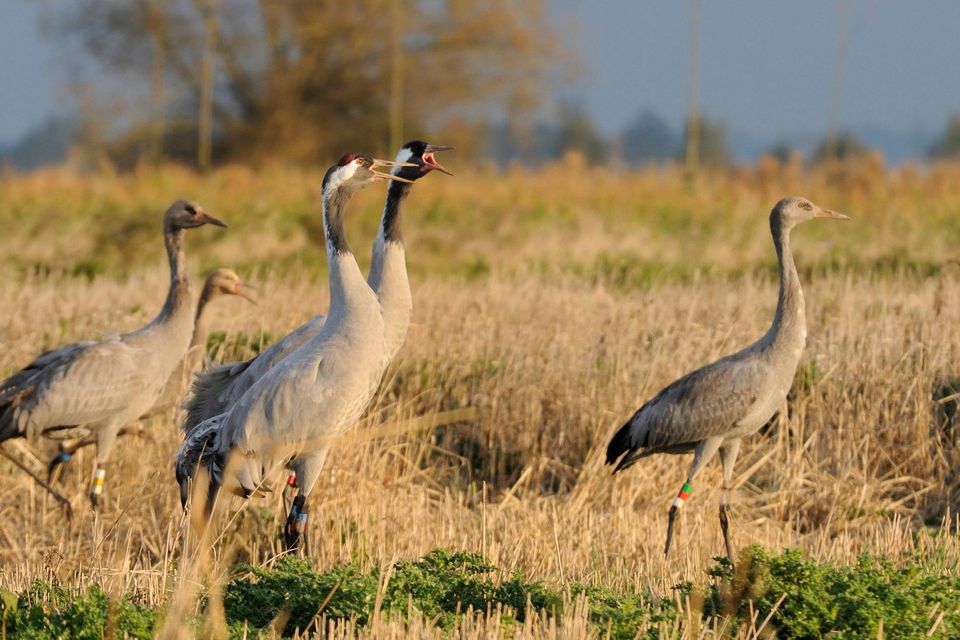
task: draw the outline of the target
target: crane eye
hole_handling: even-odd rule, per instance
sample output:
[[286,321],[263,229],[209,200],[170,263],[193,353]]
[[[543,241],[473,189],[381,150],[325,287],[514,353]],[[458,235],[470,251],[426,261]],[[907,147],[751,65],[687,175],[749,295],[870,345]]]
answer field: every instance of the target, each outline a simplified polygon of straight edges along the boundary
[[358,165],[362,165],[363,163],[363,159],[361,158],[357,158],[354,162]]
[[808,211],[812,209],[811,205],[810,204],[806,202],[802,202],[799,206],[803,209]]
[[195,208],[191,205],[186,205],[185,210],[189,215],[193,216],[197,215],[197,212]]

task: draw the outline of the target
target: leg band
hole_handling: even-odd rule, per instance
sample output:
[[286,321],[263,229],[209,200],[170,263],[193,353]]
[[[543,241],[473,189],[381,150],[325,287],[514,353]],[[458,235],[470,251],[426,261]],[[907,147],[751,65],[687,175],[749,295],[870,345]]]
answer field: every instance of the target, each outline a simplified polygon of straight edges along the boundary
[[305,530],[308,517],[308,514],[304,511],[300,511],[296,516],[296,518],[293,524],[294,530],[299,534]]
[[673,506],[678,508],[682,507],[692,491],[692,486],[688,483],[684,483],[676,497],[673,502]]
[[93,495],[98,495],[102,494],[104,486],[106,470],[102,468],[96,468],[94,475],[92,490]]
[[294,488],[296,488],[296,482],[297,478],[295,473],[291,472],[287,479],[286,483],[289,487]]

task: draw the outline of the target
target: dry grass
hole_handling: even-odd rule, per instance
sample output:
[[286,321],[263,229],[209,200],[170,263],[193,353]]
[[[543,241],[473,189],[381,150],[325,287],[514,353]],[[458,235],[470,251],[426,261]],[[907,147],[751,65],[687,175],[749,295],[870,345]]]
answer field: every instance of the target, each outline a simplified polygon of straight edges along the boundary
[[[957,373],[959,300],[949,226],[939,227],[960,205],[956,167],[837,178],[778,166],[775,175],[713,177],[689,191],[674,174],[588,175],[585,184],[565,180],[576,167],[575,162],[533,174],[518,173],[496,184],[488,172],[448,181],[432,177],[409,199],[408,238],[415,299],[414,325],[363,426],[337,446],[316,490],[307,544],[311,558],[321,568],[354,560],[369,568],[420,555],[438,546],[481,551],[499,566],[557,586],[584,581],[662,593],[681,580],[703,581],[704,568],[723,548],[717,520],[719,465],[704,470],[682,515],[669,563],[661,557],[666,509],[683,479],[689,458],[655,457],[612,479],[600,459],[606,439],[637,405],[675,377],[757,338],[768,326],[777,299],[764,213],[782,193],[798,191],[855,217],[854,223],[811,222],[793,234],[807,299],[809,339],[787,409],[741,452],[732,530],[736,546],[799,547],[814,558],[847,563],[866,550],[895,559],[939,544],[955,563],[960,557],[956,534],[922,527],[958,510],[957,433],[952,424],[957,400],[937,401]],[[0,215],[9,230],[21,206],[34,236],[8,236],[5,267],[15,276],[0,283],[0,373],[9,373],[43,348],[142,324],[160,304],[166,280],[159,258],[159,240],[143,248],[151,258],[130,258],[127,278],[78,279],[67,275],[66,251],[81,255],[93,246],[92,234],[63,212],[82,193],[83,210],[108,210],[112,201],[165,201],[186,190],[236,225],[222,240],[205,239],[188,247],[206,265],[267,261],[301,252],[303,263],[251,271],[262,292],[259,307],[232,298],[217,303],[211,325],[230,334],[282,334],[326,306],[326,285],[308,261],[318,260],[302,229],[287,237],[267,231],[288,213],[275,213],[310,191],[296,179],[229,169],[204,179],[169,169],[156,175],[80,180],[60,173],[4,178]],[[112,594],[130,593],[150,604],[169,604],[186,574],[178,570],[183,530],[171,461],[179,441],[172,419],[151,425],[155,441],[125,440],[117,448],[107,481],[108,505],[96,516],[86,508],[84,493],[93,458],[88,450],[64,474],[78,515],[68,524],[53,502],[7,462],[0,463],[0,587],[20,591],[40,577],[80,586],[96,583]],[[226,509],[220,559],[268,563],[280,553],[278,496]],[[363,630],[331,622],[330,637],[432,637],[439,632],[417,618],[408,624],[379,618]],[[639,257],[664,268],[637,279],[562,265],[594,265],[603,253]],[[365,437],[386,423],[471,406],[473,418],[433,429],[418,423],[382,438]],[[524,635],[589,636],[583,612],[556,620],[531,619]],[[364,197],[351,238],[362,255],[375,225],[377,199]],[[465,623],[458,637],[483,637],[498,627],[495,614]],[[27,262],[63,263],[48,276],[27,275],[21,267]],[[720,633],[692,627],[662,632],[681,638]],[[482,255],[491,273],[464,270],[474,255]],[[36,212],[56,210],[46,231]],[[436,222],[428,212],[440,209],[457,212]],[[876,261],[892,254],[901,261],[881,268]]]

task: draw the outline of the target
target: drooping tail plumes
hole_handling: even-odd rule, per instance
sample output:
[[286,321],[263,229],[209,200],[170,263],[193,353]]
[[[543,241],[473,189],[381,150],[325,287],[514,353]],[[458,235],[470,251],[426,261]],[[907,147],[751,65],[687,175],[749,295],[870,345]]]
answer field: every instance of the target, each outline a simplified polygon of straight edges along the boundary
[[[185,509],[189,495],[190,481],[194,476],[198,467],[202,465],[208,470],[210,486],[210,499],[216,495],[216,490],[222,482],[223,464],[223,456],[218,451],[217,441],[224,416],[216,416],[198,426],[186,439],[177,454],[175,469],[176,478],[180,489],[181,506]],[[207,510],[212,507],[208,500]]]
[[614,473],[621,470],[630,464],[631,453],[636,449],[631,443],[631,435],[632,419],[626,422],[616,433],[609,442],[606,452],[606,456],[605,463],[609,465],[614,464],[623,456],[625,456],[616,467]]
[[222,413],[226,408],[221,401],[221,397],[238,375],[244,371],[253,360],[242,362],[234,362],[222,364],[208,369],[195,375],[191,383],[188,398],[181,407],[186,411],[181,426],[182,430],[187,438],[207,420]]

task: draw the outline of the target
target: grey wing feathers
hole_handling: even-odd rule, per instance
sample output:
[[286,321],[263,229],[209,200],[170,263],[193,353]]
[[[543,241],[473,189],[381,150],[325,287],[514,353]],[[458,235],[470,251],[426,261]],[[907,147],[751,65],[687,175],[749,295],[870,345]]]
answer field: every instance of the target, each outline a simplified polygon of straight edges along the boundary
[[28,365],[0,383],[0,441],[25,434],[25,417],[38,403],[43,394],[53,382],[65,375],[83,352],[97,344],[96,342],[80,342],[44,352]]
[[312,319],[266,349],[252,359],[243,362],[229,363],[210,369],[196,376],[191,386],[191,396],[184,406],[187,412],[182,427],[185,434],[189,434],[203,422],[228,410],[248,390],[262,377],[288,355],[302,346],[321,330],[324,324],[325,316],[317,316]]
[[608,446],[606,461],[610,465],[623,455],[614,471],[625,469],[641,457],[660,452],[675,452],[688,450],[704,439],[729,433],[747,413],[758,397],[758,381],[763,372],[757,363],[726,358],[687,374],[667,386],[635,412],[614,436]]

